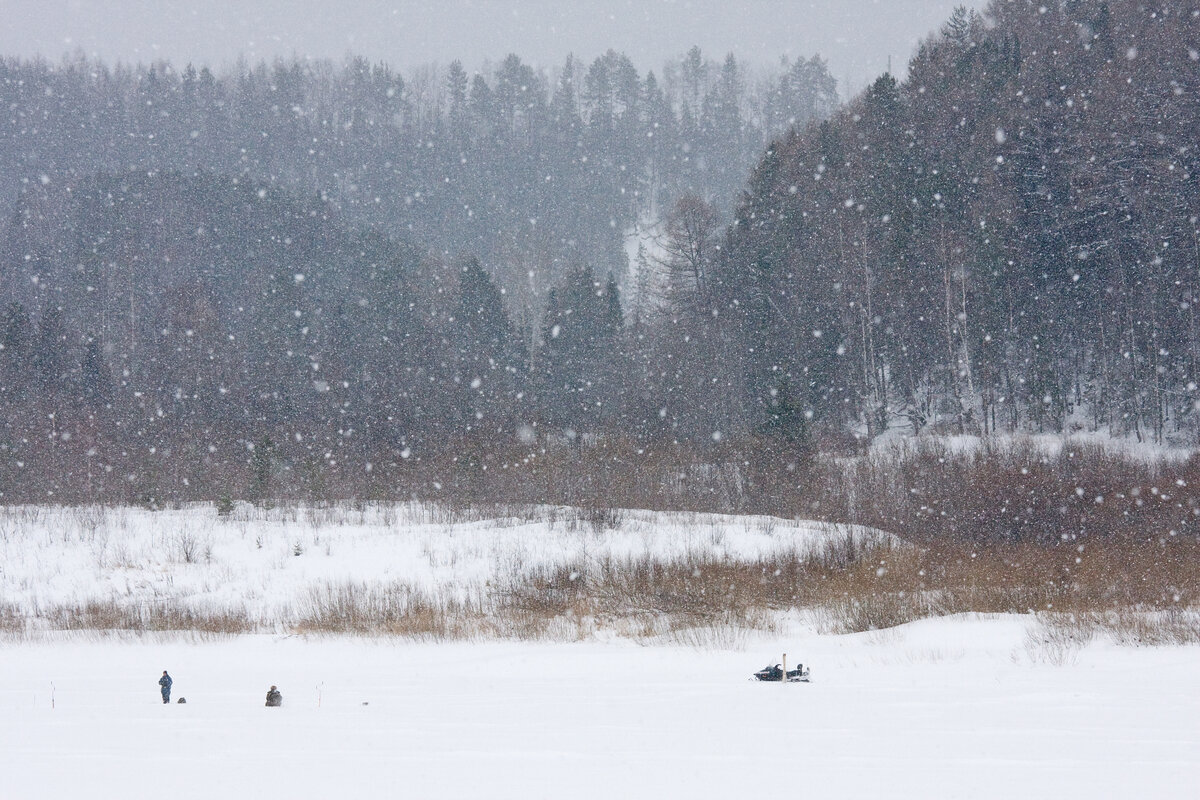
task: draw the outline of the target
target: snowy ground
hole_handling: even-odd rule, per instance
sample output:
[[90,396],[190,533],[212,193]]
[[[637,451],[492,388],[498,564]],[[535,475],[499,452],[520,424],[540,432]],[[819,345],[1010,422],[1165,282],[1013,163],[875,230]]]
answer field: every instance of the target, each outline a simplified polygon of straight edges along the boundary
[[[421,644],[259,636],[212,642],[81,639],[6,645],[0,657],[0,796],[7,798],[392,798],[396,797],[579,798],[655,797],[1008,798],[1186,797],[1200,784],[1200,648],[1128,649],[1093,643],[1064,667],[1039,663],[1024,643],[1027,619],[951,619],[925,621],[886,633],[821,638],[797,624],[786,637],[756,640],[744,653],[641,646],[624,641],[571,644]],[[813,684],[760,684],[745,680],[752,670],[777,659],[783,647],[812,666]],[[155,681],[166,667],[188,704],[162,706]],[[263,694],[273,682],[284,692],[284,708],[264,709]]]
[[[478,595],[487,585],[515,578],[540,567],[583,568],[600,560],[648,557],[667,562],[698,551],[718,559],[748,560],[780,552],[807,553],[845,535],[848,528],[762,517],[623,511],[614,524],[598,527],[587,522],[574,509],[540,508],[523,518],[495,518],[473,521],[423,504],[318,507],[291,507],[263,510],[244,505],[229,517],[219,517],[211,504],[156,512],[135,508],[57,508],[23,507],[0,508],[0,602],[31,618],[57,606],[83,606],[92,601],[126,606],[171,605],[196,611],[241,611],[267,629],[286,629],[313,591],[352,583],[357,587],[380,587],[401,583],[440,597]],[[855,527],[857,537],[887,535]]]
[[[627,640],[602,631],[581,642],[427,642],[286,636],[295,606],[313,588],[352,581],[360,588],[400,581],[437,592],[468,592],[536,566],[647,556],[669,561],[697,551],[733,560],[819,548],[845,531],[775,519],[625,512],[614,526],[593,526],[563,510],[545,509],[524,518],[466,521],[422,505],[258,511],[247,507],[219,520],[211,506],[154,512],[131,509],[0,508],[0,610],[30,622],[0,640],[0,800],[55,798],[424,798],[819,797],[840,798],[1185,797],[1200,784],[1200,647],[1119,648],[1097,635],[1089,644],[1042,642],[1031,617],[941,618],[873,634],[822,636],[804,615],[781,618],[777,632],[700,637],[701,650],[658,638]],[[269,634],[214,639],[46,632],[43,611],[96,600],[135,606],[162,602],[201,609],[243,607]],[[746,679],[755,669],[778,662],[782,651],[812,667],[812,685],[757,684]],[[161,705],[155,681],[168,668],[186,705]],[[274,683],[284,692],[284,708],[264,709],[264,693]]]

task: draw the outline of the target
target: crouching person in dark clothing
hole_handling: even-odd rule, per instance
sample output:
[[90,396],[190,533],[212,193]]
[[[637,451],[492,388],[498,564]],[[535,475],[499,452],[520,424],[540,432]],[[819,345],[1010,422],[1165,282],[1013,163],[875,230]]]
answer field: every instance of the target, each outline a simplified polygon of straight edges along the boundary
[[265,705],[268,707],[278,707],[282,705],[282,696],[276,686],[272,685],[266,695],[266,701]]
[[170,700],[170,694],[173,681],[166,670],[164,670],[161,677],[158,682],[161,689],[162,701],[164,704],[168,704]]

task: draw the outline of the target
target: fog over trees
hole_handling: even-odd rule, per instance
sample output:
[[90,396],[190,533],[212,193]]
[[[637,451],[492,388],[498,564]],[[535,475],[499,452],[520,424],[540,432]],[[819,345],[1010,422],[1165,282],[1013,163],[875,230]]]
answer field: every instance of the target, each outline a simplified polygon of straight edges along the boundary
[[985,17],[959,10],[914,57],[904,84],[885,75],[830,121],[792,133],[773,145],[757,169],[733,230],[725,282],[740,310],[738,329],[750,353],[752,394],[763,397],[780,373],[805,390],[805,406],[834,425],[858,424],[873,434],[901,415],[918,431],[933,424],[956,432],[1103,430],[1161,441],[1170,435],[1193,441],[1197,430],[1197,303],[1200,299],[1200,130],[1197,126],[1200,12],[1190,4],[1074,1],[1053,4],[993,3]]
[[[200,65],[115,66],[89,59],[0,59],[0,195],[8,209],[0,236],[1,489],[5,497],[183,499],[292,493],[320,498],[465,492],[493,499],[609,482],[653,461],[718,484],[799,485],[817,452],[854,452],[888,429],[977,433],[1102,429],[1154,440],[1195,441],[1200,277],[1200,191],[1196,188],[1200,13],[1184,2],[996,0],[983,15],[960,9],[919,48],[902,82],[886,74],[841,108],[835,81],[820,57],[789,59],[767,72],[698,50],[651,72],[617,51],[544,71],[513,54],[494,64],[452,63],[400,73],[381,63],[283,60],[214,71]],[[547,475],[546,459],[570,457],[587,468]]]
[[[626,389],[626,306],[637,308],[640,323],[661,312],[680,277],[676,255],[697,232],[679,224],[693,211],[703,212],[705,240],[715,234],[764,144],[790,126],[826,118],[837,105],[837,86],[818,57],[782,62],[774,74],[748,74],[732,56],[713,62],[695,48],[656,76],[612,50],[586,66],[570,57],[553,76],[533,69],[515,55],[471,73],[458,61],[405,76],[358,58],[341,65],[295,61],[243,66],[224,76],[194,65],[122,68],[77,58],[58,65],[14,59],[0,61],[4,117],[0,140],[1,190],[12,208],[3,232],[6,347],[16,431],[56,429],[84,417],[107,454],[127,437],[195,470],[219,455],[181,451],[200,446],[235,453],[264,440],[291,440],[320,471],[339,449],[390,455],[457,436],[501,436],[547,424],[581,433],[628,414],[612,398],[639,395]],[[704,246],[690,268],[705,268],[712,252]],[[22,435],[10,449],[40,448]]]

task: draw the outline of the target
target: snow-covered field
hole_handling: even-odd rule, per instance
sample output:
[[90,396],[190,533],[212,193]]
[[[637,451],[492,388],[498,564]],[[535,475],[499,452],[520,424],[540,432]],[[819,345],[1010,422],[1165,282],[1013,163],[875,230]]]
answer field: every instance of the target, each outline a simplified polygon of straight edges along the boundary
[[[755,640],[742,652],[639,646],[631,642],[443,644],[258,636],[200,643],[177,640],[45,640],[5,646],[0,661],[0,795],[7,800],[51,798],[426,798],[808,797],[829,798],[1190,798],[1200,783],[1200,648],[1130,649],[1092,643],[1065,666],[1046,665],[1026,645],[1027,620],[1019,618],[950,618],[921,622],[883,633],[821,638],[797,626],[786,636]],[[746,680],[753,669],[778,660],[782,649],[813,667],[812,684],[760,684]],[[155,681],[168,667],[187,705],[161,705]],[[284,691],[283,709],[262,707],[270,683]]]
[[[223,519],[210,506],[176,510],[7,508],[0,510],[0,609],[11,622],[0,644],[0,800],[55,798],[413,798],[823,797],[836,798],[1189,797],[1200,783],[1200,646],[1117,648],[1103,636],[1055,642],[1033,617],[943,617],[867,634],[824,636],[816,616],[782,612],[776,625],[689,640],[658,636],[622,638],[600,626],[576,641],[429,641],[406,638],[301,637],[293,634],[298,605],[315,588],[350,584],[361,589],[398,582],[432,593],[482,596],[489,585],[539,567],[585,565],[591,560],[647,557],[667,561],[699,552],[735,561],[822,548],[845,530],[776,519],[625,512],[602,523],[563,508],[485,520],[416,505],[238,510]],[[232,637],[54,632],[47,611],[91,602],[244,610],[261,633]],[[783,654],[812,667],[812,684],[762,684],[747,680],[755,669],[778,662]],[[160,703],[156,680],[168,668],[185,705]],[[284,692],[284,708],[264,709],[264,693],[274,683]],[[859,529],[860,538],[888,535]]]
[[[591,524],[574,509],[538,508],[524,516],[474,520],[423,504],[320,507],[292,507],[263,510],[243,505],[227,517],[219,517],[211,505],[155,512],[134,508],[56,508],[22,507],[0,509],[0,605],[15,606],[18,613],[35,616],[57,606],[101,602],[123,606],[170,605],[197,611],[244,611],[251,620],[269,627],[293,621],[310,592],[351,584],[358,587],[410,586],[436,597],[474,597],[490,585],[535,569],[559,566],[579,569],[604,559],[648,557],[666,561],[698,552],[742,561],[785,551],[802,555],[846,534],[845,528],[756,517],[626,511],[606,525]],[[886,536],[878,532],[856,529],[858,536]]]

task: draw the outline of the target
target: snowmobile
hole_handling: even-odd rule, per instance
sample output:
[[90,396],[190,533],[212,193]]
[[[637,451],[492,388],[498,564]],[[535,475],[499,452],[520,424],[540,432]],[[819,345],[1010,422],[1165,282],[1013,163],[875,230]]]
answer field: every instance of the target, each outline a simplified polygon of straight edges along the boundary
[[[753,674],[753,678],[759,681],[767,681],[780,682],[784,680],[784,671],[780,665],[778,664],[772,666],[767,666]],[[786,671],[786,682],[810,682],[810,671],[801,664],[796,667],[798,668]]]

